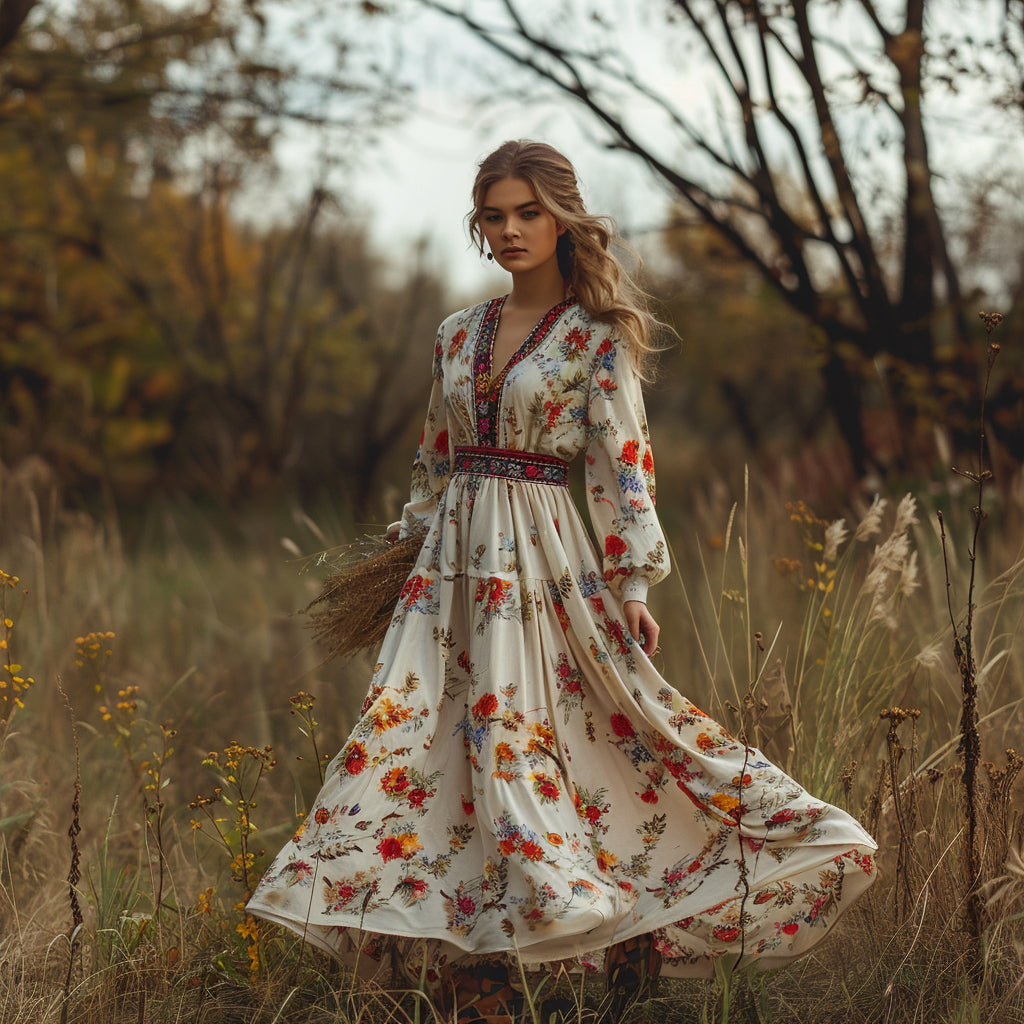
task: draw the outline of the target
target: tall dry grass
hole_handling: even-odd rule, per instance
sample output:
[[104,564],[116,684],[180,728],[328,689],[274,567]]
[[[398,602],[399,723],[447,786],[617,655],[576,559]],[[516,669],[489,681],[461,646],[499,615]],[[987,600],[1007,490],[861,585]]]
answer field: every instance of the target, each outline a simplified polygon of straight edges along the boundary
[[[375,988],[354,981],[299,940],[243,915],[244,894],[319,786],[321,757],[341,747],[369,676],[369,658],[324,664],[296,610],[309,603],[320,583],[300,557],[343,537],[340,522],[324,526],[296,509],[217,530],[196,508],[152,512],[129,554],[118,530],[77,517],[37,530],[31,517],[0,526],[0,567],[20,579],[3,591],[7,665],[19,665],[21,707],[7,702],[0,734],[0,1022],[416,1022],[431,1019],[417,993]],[[631,1012],[635,1022],[814,1021],[824,1024],[1024,1021],[1024,873],[1019,756],[1005,752],[1024,737],[1024,564],[1017,525],[1024,519],[1024,480],[1000,481],[972,563],[972,495],[951,487],[861,502],[839,520],[772,493],[753,476],[735,504],[692,510],[691,529],[674,538],[677,575],[652,593],[652,609],[663,624],[663,671],[668,679],[770,755],[810,789],[858,814],[880,840],[882,879],[812,955],[772,975],[721,972],[713,982],[664,983],[659,998]],[[964,703],[948,608],[963,632],[970,566],[977,572],[972,629],[980,736],[977,887],[967,866],[960,714]],[[585,980],[567,984],[579,1024],[592,1019],[599,992]],[[84,916],[79,927],[68,894],[73,841],[81,856],[80,878],[71,882]],[[935,510],[944,510],[951,605]],[[534,1006],[551,990],[551,981],[530,977]],[[980,928],[971,930],[971,893],[980,901]],[[76,733],[83,786],[75,807]]]

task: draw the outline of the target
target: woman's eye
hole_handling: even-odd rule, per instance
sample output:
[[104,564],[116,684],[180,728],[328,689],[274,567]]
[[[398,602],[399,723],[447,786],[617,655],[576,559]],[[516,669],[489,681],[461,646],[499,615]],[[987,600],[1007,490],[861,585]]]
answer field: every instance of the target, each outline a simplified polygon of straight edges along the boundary
[[522,216],[526,219],[532,219],[539,215],[538,211],[532,210],[528,210],[523,212]]
[[485,215],[484,220],[489,223],[494,223],[500,220],[500,216],[496,214],[488,214],[490,215]]

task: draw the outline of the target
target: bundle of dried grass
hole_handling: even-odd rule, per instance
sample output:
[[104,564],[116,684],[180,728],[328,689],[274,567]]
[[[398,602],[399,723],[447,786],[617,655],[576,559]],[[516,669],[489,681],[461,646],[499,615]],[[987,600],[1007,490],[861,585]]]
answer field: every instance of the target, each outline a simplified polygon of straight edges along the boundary
[[394,543],[388,543],[384,536],[364,537],[348,546],[338,558],[324,582],[320,595],[306,608],[315,638],[331,656],[342,656],[382,643],[403,586],[412,570],[423,543],[424,534],[420,533]]

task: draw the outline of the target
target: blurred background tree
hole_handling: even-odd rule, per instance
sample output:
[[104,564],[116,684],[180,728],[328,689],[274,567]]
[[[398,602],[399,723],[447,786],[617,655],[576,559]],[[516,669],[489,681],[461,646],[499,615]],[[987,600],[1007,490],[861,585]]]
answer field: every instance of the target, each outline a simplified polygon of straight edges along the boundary
[[420,265],[401,281],[371,253],[366,236],[321,181],[297,199],[274,156],[277,141],[294,119],[317,128],[324,146],[322,173],[354,155],[394,113],[385,88],[365,88],[344,73],[344,46],[339,45],[339,72],[319,76],[265,44],[270,5],[213,3],[195,9],[136,0],[85,0],[71,8],[4,4],[0,20],[0,180],[0,457],[10,465],[32,453],[43,457],[79,496],[104,495],[108,509],[152,495],[154,487],[210,496],[229,503],[289,486],[300,490],[333,482],[357,516],[365,516],[379,463],[422,413],[433,330],[448,308],[443,283]]
[[[808,329],[805,356],[820,376],[822,402],[838,428],[856,474],[907,472],[932,456],[936,431],[949,431],[954,445],[972,437],[968,400],[977,380],[975,302],[980,288],[1020,305],[1021,249],[979,262],[995,220],[1011,219],[1019,231],[1020,207],[1003,200],[999,215],[985,223],[973,217],[970,182],[978,167],[949,159],[966,125],[940,109],[962,95],[975,104],[971,134],[989,129],[992,143],[1021,133],[1022,4],[974,0],[965,6],[916,0],[765,3],[758,0],[667,0],[624,8],[598,0],[533,4],[520,0],[416,0],[467,30],[505,61],[494,65],[491,97],[507,96],[509,66],[533,71],[532,103],[559,95],[579,105],[608,146],[631,154],[677,197],[685,220],[711,228]],[[1024,408],[1024,378],[1018,373],[1006,377],[992,412],[1016,458],[1024,454],[1019,430],[1010,428]],[[726,374],[718,387],[749,437],[757,395]]]
[[[848,493],[856,479],[924,473],[972,434],[978,295],[994,296],[1015,331],[1024,316],[1024,252],[1021,241],[1022,0],[948,2],[841,0],[776,5],[735,0],[650,0],[623,8],[608,0],[529,4],[522,0],[260,0],[162,4],[156,0],[0,0],[0,463],[41,457],[73,499],[114,511],[162,493],[208,497],[233,510],[256,496],[330,497],[360,521],[393,517],[422,414],[433,330],[448,311],[480,295],[453,296],[453,277],[422,244],[410,260],[375,252],[366,219],[345,193],[345,171],[402,119],[415,117],[420,92],[467,87],[494,120],[516,103],[577,105],[594,136],[672,197],[669,214],[646,226],[651,285],[682,340],[649,399],[657,434],[681,440],[663,453],[670,504],[718,473],[754,460],[769,480],[799,479],[801,495]],[[1016,461],[1024,454],[1024,354],[1011,350],[1001,359],[991,407],[994,444]],[[434,56],[433,81],[401,50],[412,12],[429,12],[445,34],[416,37]],[[990,140],[989,159],[957,151],[965,111],[980,111],[968,137]],[[302,130],[310,159],[300,182],[281,155]]]

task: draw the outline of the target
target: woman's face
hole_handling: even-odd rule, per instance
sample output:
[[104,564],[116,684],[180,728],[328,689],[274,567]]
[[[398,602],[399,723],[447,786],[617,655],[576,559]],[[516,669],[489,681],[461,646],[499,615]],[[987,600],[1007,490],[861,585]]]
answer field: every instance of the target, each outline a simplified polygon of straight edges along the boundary
[[485,194],[479,221],[486,242],[499,266],[513,274],[531,271],[551,263],[557,270],[556,247],[558,238],[565,230],[547,210],[539,204],[531,186],[521,178],[509,177],[492,184]]

